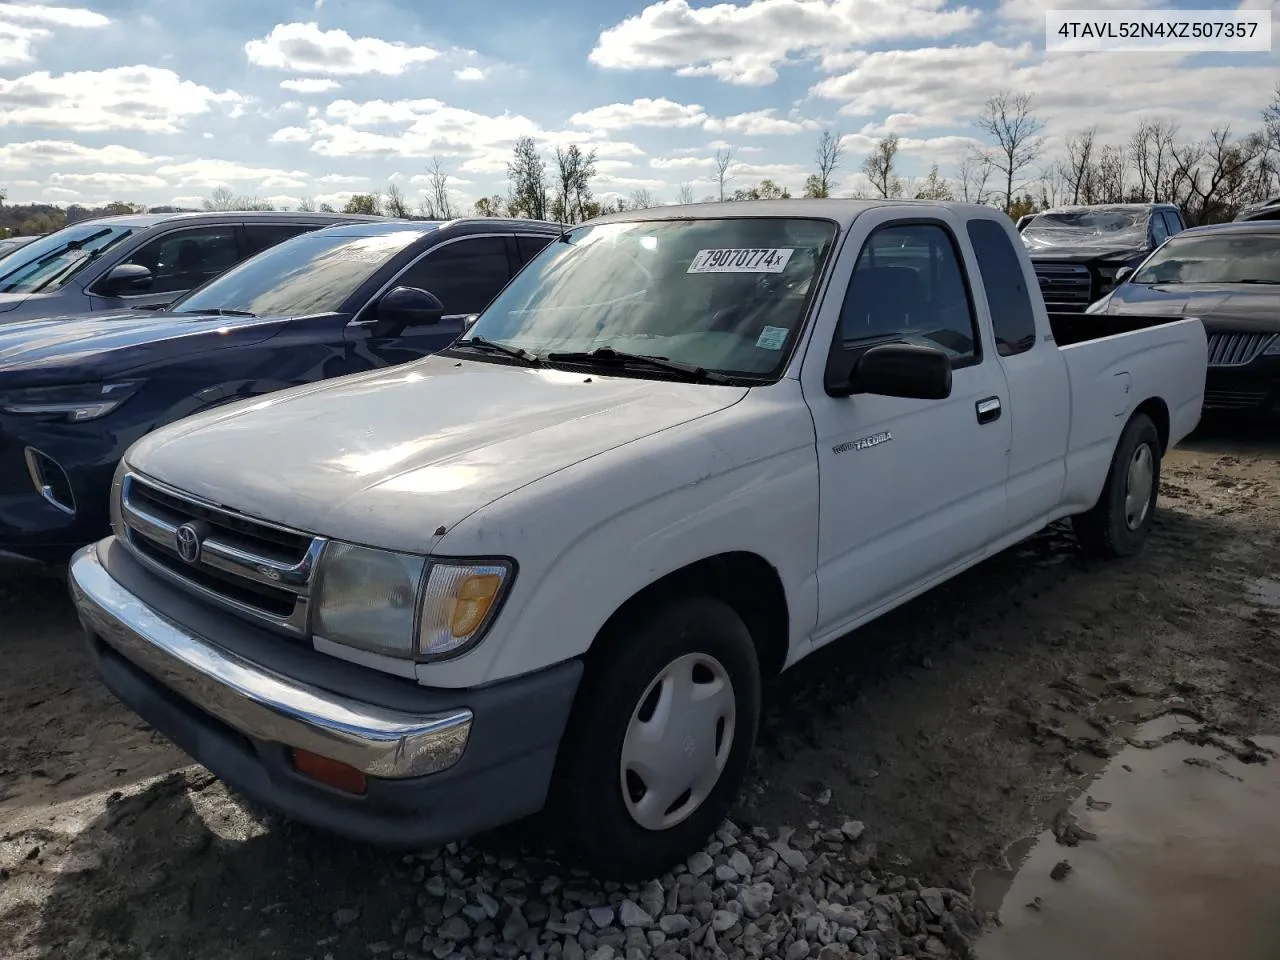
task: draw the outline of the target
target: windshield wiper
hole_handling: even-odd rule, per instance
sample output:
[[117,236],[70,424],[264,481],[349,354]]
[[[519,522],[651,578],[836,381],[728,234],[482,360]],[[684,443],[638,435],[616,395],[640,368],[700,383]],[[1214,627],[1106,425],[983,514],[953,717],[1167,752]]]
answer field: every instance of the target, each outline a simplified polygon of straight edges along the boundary
[[1247,284],[1272,285],[1280,285],[1280,281],[1267,279],[1255,278],[1246,278],[1233,281],[1238,283]]
[[251,312],[239,310],[222,308],[206,308],[202,309],[173,311],[175,314],[188,315],[208,315],[227,316],[250,317],[256,317],[257,315]]
[[474,336],[454,343],[455,348],[466,347],[500,353],[522,361],[530,366],[540,365],[543,361],[542,357],[524,348],[501,342],[491,341],[482,337]]
[[553,362],[603,362],[624,366],[629,364],[640,365],[680,374],[691,380],[718,383],[730,383],[730,378],[720,373],[692,364],[671,360],[667,358],[618,351],[610,347],[604,346],[588,352],[555,352],[547,354],[546,359]]

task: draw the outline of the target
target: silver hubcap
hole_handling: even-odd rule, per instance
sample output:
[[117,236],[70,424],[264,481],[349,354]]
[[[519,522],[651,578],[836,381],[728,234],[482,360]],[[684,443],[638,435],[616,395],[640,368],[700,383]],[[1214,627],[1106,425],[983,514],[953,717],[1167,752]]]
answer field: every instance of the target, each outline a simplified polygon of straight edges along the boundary
[[1136,448],[1128,466],[1125,501],[1125,516],[1127,525],[1130,530],[1136,530],[1144,521],[1149,511],[1154,479],[1154,460],[1150,444],[1143,443]]
[[718,781],[728,759],[734,738],[736,705],[732,683],[723,665],[712,656],[698,653],[683,656],[668,664],[649,686],[633,713],[623,741],[620,769],[622,791],[627,810],[638,825],[650,830],[665,830],[688,818],[706,799]]

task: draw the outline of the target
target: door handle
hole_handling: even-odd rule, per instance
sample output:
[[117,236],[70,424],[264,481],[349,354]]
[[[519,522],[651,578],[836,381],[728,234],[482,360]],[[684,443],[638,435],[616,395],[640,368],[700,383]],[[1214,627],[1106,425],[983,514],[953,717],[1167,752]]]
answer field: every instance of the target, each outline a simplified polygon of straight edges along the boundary
[[1001,416],[1002,406],[999,398],[993,396],[977,401],[975,405],[977,420],[980,425],[996,421]]

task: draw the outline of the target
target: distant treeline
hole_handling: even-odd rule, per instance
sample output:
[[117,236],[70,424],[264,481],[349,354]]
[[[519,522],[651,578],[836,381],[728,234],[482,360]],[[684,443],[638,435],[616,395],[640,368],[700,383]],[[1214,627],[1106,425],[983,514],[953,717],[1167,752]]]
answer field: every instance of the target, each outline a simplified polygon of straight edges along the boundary
[[115,202],[99,207],[88,207],[72,205],[64,209],[49,204],[34,204],[0,205],[0,236],[31,235],[49,233],[74,222],[101,217],[149,212],[157,213],[184,212],[189,209],[170,206],[147,207],[143,205],[120,202]]

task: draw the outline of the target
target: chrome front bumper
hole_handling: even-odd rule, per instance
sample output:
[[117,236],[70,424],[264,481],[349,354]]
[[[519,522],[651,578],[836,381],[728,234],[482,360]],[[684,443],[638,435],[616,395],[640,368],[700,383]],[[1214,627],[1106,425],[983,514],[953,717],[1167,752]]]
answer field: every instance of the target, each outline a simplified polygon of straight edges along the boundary
[[473,719],[471,710],[463,708],[430,715],[413,715],[346,698],[271,672],[157,614],[113,579],[101,562],[96,544],[79,549],[71,560],[68,577],[73,600],[85,629],[179,696],[247,737],[302,749],[349,765],[373,777],[393,779],[417,777],[446,770],[461,759],[469,741]]

